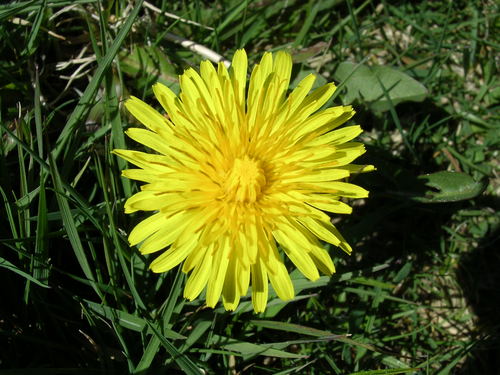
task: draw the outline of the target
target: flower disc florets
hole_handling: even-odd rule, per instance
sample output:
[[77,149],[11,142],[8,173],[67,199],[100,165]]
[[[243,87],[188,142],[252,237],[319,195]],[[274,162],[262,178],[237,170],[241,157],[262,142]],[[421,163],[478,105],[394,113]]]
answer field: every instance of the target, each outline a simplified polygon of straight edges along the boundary
[[128,199],[125,205],[125,212],[152,211],[152,215],[139,223],[129,234],[130,245],[138,245],[143,254],[164,250],[151,264],[153,272],[165,272],[181,263],[183,272],[190,273],[184,292],[184,297],[193,300],[206,288],[206,303],[214,308],[221,296],[226,309],[234,310],[251,283],[254,311],[264,311],[267,301],[269,280],[281,300],[294,298],[294,288],[277,245],[307,278],[314,280],[319,277],[318,270],[331,275],[335,270],[332,260],[320,241],[326,241],[350,253],[351,249],[323,211],[342,214],[350,214],[351,208],[341,201],[340,197],[365,198],[369,193],[361,187],[342,181],[353,173],[370,170],[374,167],[349,164],[365,151],[363,145],[350,141],[362,132],[358,124],[336,129],[355,114],[350,106],[337,106],[318,111],[334,93],[335,85],[327,84],[310,93],[315,78],[312,74],[306,77],[288,94],[292,63],[291,56],[286,52],[266,53],[253,69],[247,90],[247,59],[244,49],[235,53],[230,71],[221,62],[216,69],[207,61],[201,63],[199,75],[194,69],[188,69],[180,77],[181,92],[178,96],[161,83],[153,87],[155,95],[166,112],[167,118],[134,96],[126,102],[126,107],[147,129],[129,128],[126,135],[157,152],[149,153],[126,150],[113,150],[116,154],[140,168],[123,170],[123,176],[145,182],[140,191]]
[[231,168],[225,176],[222,182],[223,199],[225,199],[230,202],[239,202],[254,203],[261,195],[266,186],[266,181],[265,172],[260,161],[251,158],[246,155],[242,158],[236,158]]

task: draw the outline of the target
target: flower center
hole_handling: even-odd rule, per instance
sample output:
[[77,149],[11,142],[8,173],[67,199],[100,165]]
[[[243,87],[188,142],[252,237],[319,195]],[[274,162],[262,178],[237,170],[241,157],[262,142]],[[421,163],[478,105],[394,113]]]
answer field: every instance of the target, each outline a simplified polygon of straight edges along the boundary
[[232,201],[253,203],[257,200],[266,184],[266,177],[260,161],[245,156],[242,158],[236,158],[232,167],[226,175],[223,188],[226,198]]

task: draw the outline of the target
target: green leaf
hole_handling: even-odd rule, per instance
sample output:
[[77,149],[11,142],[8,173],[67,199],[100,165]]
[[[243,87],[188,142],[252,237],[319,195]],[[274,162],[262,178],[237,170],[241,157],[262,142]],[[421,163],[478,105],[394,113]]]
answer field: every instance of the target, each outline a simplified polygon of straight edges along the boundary
[[69,199],[62,187],[62,183],[60,175],[55,165],[53,158],[49,155],[50,168],[56,194],[56,198],[61,214],[64,229],[66,232],[72,248],[80,266],[86,278],[90,281],[92,286],[98,295],[103,299],[103,295],[95,279],[93,269],[88,261],[86,252],[82,244],[75,220],[69,206]]
[[35,44],[41,25],[45,13],[46,5],[46,0],[43,0],[40,4],[38,8],[35,13],[35,18],[32,29],[29,36],[29,39],[23,53],[30,55],[34,53],[36,49]]
[[435,203],[452,202],[470,199],[479,195],[485,190],[488,183],[486,179],[480,181],[476,181],[470,176],[464,173],[458,172],[441,171],[439,172],[419,176],[417,179],[426,180],[425,185],[436,190],[428,190],[423,197],[413,197],[414,200],[425,203]]
[[69,118],[66,124],[59,134],[56,144],[52,151],[53,158],[56,160],[62,152],[67,142],[71,139],[71,135],[75,130],[78,124],[80,124],[91,109],[98,90],[107,70],[118,52],[122,44],[135,21],[142,7],[143,0],[138,0],[124,23],[106,54],[101,60],[95,74],[90,81],[83,93],[78,103]]
[[290,89],[293,89],[298,86],[299,83],[307,76],[311,74],[315,75],[316,78],[313,85],[312,89],[315,89],[320,87],[324,85],[328,82],[327,79],[320,75],[318,75],[316,71],[311,69],[304,69],[306,70],[301,70],[293,80],[290,85]]
[[144,328],[147,324],[144,320],[136,316],[123,311],[119,310],[97,303],[89,301],[85,301],[85,303],[91,310],[100,315],[110,320],[117,321],[122,327],[138,332],[142,332]]
[[411,372],[415,372],[421,370],[420,368],[402,368],[398,369],[388,369],[376,370],[362,371],[348,374],[351,375],[392,375],[406,373]]
[[5,259],[1,257],[0,258],[0,268],[4,268],[9,270],[15,273],[40,286],[44,288],[49,288],[51,287],[47,285],[38,280],[29,274],[21,270],[13,264]]
[[[165,338],[153,324],[148,321],[146,321],[150,328],[153,332],[155,336],[159,339],[161,344],[172,357],[177,364],[185,374],[192,375],[199,375],[205,373],[185,354],[179,352],[177,348]],[[139,371],[136,369],[137,373]]]
[[[115,321],[119,324],[125,328],[138,332],[142,332],[145,327],[147,326],[147,322],[143,319],[135,315],[97,303],[90,301],[84,301],[90,309],[100,315],[108,319]],[[174,331],[169,329],[164,329],[164,336],[171,339],[186,339],[186,337]]]
[[289,343],[256,344],[229,338],[217,335],[213,335],[212,338],[213,342],[222,348],[231,351],[240,353],[244,356],[251,356],[262,355],[270,357],[287,358],[303,358],[307,356],[288,352],[281,349],[289,345]]
[[347,93],[344,97],[345,104],[349,104],[357,100],[365,102],[375,111],[386,111],[399,103],[407,101],[412,101],[419,102],[424,100],[427,95],[427,90],[422,84],[403,72],[393,68],[385,66],[379,66],[371,67],[361,64],[357,64],[350,62],[342,62],[334,72],[334,78],[339,81],[344,82],[347,89]]
[[169,58],[156,46],[135,46],[132,50],[132,52],[127,51],[119,53],[121,70],[130,76],[136,78],[136,80],[140,78],[146,78],[143,84],[149,87],[152,82],[149,82],[153,79],[170,87],[174,83],[178,82],[178,77],[173,66],[170,62]]
[[276,321],[266,320],[251,320],[250,323],[257,326],[271,329],[302,334],[305,335],[317,337],[325,337],[338,336],[328,331],[319,330],[314,328],[309,327],[295,324]]

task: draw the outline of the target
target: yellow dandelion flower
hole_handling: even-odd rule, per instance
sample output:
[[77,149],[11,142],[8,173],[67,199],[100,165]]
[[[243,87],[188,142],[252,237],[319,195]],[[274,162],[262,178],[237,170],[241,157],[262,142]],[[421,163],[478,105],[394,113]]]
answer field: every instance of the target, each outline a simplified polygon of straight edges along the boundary
[[287,96],[292,66],[291,56],[287,52],[266,53],[252,71],[247,90],[247,57],[244,50],[237,50],[229,70],[221,63],[215,68],[208,60],[201,63],[199,73],[190,67],[180,77],[180,93],[177,97],[170,89],[159,83],[153,87],[155,95],[168,116],[164,116],[139,99],[132,97],[124,104],[129,112],[148,129],[130,128],[125,132],[129,137],[155,151],[151,153],[118,149],[113,152],[139,168],[123,170],[123,176],[147,183],[125,202],[125,212],[149,211],[153,214],[135,226],[128,238],[131,246],[138,245],[142,254],[165,251],[149,265],[153,272],[165,272],[182,263],[182,271],[189,274],[183,297],[193,301],[206,287],[206,304],[214,308],[221,296],[226,310],[234,310],[251,285],[253,307],[256,312],[264,312],[267,302],[269,281],[281,299],[288,300],[294,298],[294,288],[281,254],[279,247],[304,276],[311,280],[318,279],[320,271],[328,275],[335,272],[334,264],[319,240],[330,243],[350,254],[351,248],[332,223],[325,211],[347,215],[352,209],[339,198],[364,198],[369,194],[366,190],[353,184],[341,181],[353,173],[369,170],[374,167],[351,165],[352,161],[365,152],[363,144],[351,141],[363,131],[358,125],[337,128],[353,116],[354,110],[349,106],[337,106],[318,111],[334,93],[336,85],[329,83],[309,93],[315,80],[315,75],[308,75]]

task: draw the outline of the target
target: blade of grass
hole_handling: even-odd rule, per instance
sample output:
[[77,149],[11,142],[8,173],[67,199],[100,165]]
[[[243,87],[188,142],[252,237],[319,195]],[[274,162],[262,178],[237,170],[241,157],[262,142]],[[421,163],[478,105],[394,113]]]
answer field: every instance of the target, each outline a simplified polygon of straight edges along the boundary
[[59,174],[55,165],[52,155],[49,155],[49,163],[57,201],[61,213],[63,225],[76,257],[83,272],[100,298],[104,300],[104,296],[98,285],[95,281],[95,279],[84,249],[72,214],[69,206],[68,199],[64,191]]
[[228,11],[227,15],[222,18],[223,20],[221,24],[217,26],[213,34],[212,35],[216,36],[220,34],[226,26],[230,24],[234,19],[241,15],[245,8],[248,7],[248,0],[244,0],[238,4]]
[[[109,71],[106,77],[105,84],[106,89],[105,92],[105,98],[106,106],[105,104],[106,116],[112,127],[111,136],[111,148],[126,149],[125,137],[124,136],[122,120],[120,115],[118,98],[116,94],[116,87],[113,81],[114,81],[113,72]],[[124,195],[128,197],[132,194],[131,181],[126,178],[120,178],[123,189]],[[117,162],[118,169],[122,170],[127,168],[127,162],[121,158],[115,157],[114,158]]]
[[[78,205],[82,213],[88,219],[92,222],[92,223],[98,230],[103,231],[102,225],[92,214],[92,210],[90,206],[72,186],[60,178],[59,179],[63,187],[67,190]],[[42,159],[28,146],[23,142],[12,132],[3,124],[0,121],[0,126],[14,141],[18,145],[24,150],[37,162],[38,162],[43,169],[50,174],[51,172],[51,168],[47,162]],[[39,193],[35,188],[33,191],[25,195],[27,197],[32,198]],[[23,196],[18,200],[25,204],[29,204],[29,202],[25,202]],[[36,191],[36,194],[32,193]]]
[[292,45],[295,48],[299,47],[303,42],[318,12],[321,2],[309,1],[307,8],[307,15],[305,20],[303,24]]
[[[182,286],[184,278],[184,274],[182,272],[180,268],[179,268],[175,279],[165,304],[165,309],[163,313],[163,327],[164,329],[168,327],[172,315],[178,299],[182,290]],[[160,340],[157,335],[153,335],[150,340],[143,354],[139,363],[136,368],[138,372],[146,370],[151,364],[157,352],[160,345]]]
[[[48,285],[49,272],[47,238],[48,230],[47,207],[45,185],[45,171],[42,167],[40,170],[40,181],[38,201],[38,209],[35,245],[35,254],[33,274],[35,278],[41,280]],[[43,129],[40,97],[41,97],[40,87],[38,66],[35,65],[35,91],[34,104],[35,124],[38,153],[39,158],[43,160]],[[43,4],[44,8],[46,4],[44,0]]]
[[119,49],[126,37],[138,15],[144,0],[137,0],[135,5],[106,54],[100,62],[95,74],[87,86],[75,108],[61,132],[52,151],[52,156],[55,162],[64,149],[72,134],[79,123],[83,120],[90,110],[105,73],[118,53]]
[[46,0],[43,0],[40,4],[38,8],[35,12],[36,15],[33,24],[29,37],[27,44],[23,52],[31,56],[36,50],[35,44],[40,28],[45,13],[46,5]]
[[1,257],[0,258],[0,268],[4,268],[9,270],[19,275],[41,287],[46,288],[50,288],[49,286],[43,283],[29,274],[23,271],[10,262],[5,259]]
[[[4,4],[0,5],[0,22],[15,15],[33,12],[39,9],[41,1],[39,0],[32,0],[34,1],[14,2],[16,3]],[[47,3],[47,7],[63,7],[68,5],[83,4],[93,3],[99,0],[52,0]]]
[[351,373],[348,375],[393,375],[407,373],[412,372],[416,372],[422,370],[419,368],[407,368],[401,369],[389,369],[375,370],[363,371]]
[[177,348],[164,337],[155,326],[155,325],[148,321],[146,321],[149,326],[162,345],[173,358],[174,360],[185,373],[189,375],[199,375],[205,373],[201,369],[194,364],[186,355],[178,351]]
[[48,243],[47,239],[48,229],[46,194],[43,176],[43,171],[42,169],[40,191],[38,201],[38,208],[37,223],[35,239],[35,254],[33,266],[33,276],[37,279],[42,281],[43,283],[48,284],[49,274],[48,251]]
[[[115,224],[115,219],[111,207],[113,205],[108,195],[107,184],[105,184],[103,169],[98,157],[96,157],[95,163],[97,171],[97,178],[104,196],[105,203],[109,226],[109,232],[118,255],[120,264],[128,286],[130,290],[137,308],[144,310],[146,310],[146,307],[136,288],[131,273],[130,275],[129,267],[125,261],[123,254],[125,251],[118,236],[118,231]],[[109,276],[113,278],[114,274]]]

